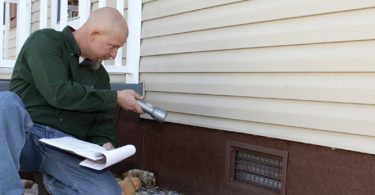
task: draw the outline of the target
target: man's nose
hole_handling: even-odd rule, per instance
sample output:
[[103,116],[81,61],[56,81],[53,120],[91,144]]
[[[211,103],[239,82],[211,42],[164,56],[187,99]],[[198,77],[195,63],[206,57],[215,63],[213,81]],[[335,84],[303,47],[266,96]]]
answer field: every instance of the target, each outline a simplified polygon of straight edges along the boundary
[[111,58],[114,59],[116,58],[117,52],[118,49],[116,48],[117,49],[112,49],[111,53],[110,54]]

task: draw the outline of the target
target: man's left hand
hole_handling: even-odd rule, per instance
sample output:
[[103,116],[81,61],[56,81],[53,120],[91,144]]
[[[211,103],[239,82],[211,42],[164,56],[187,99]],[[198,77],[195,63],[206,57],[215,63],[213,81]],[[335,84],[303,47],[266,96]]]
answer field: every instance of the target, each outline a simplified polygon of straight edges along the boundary
[[114,149],[114,147],[111,142],[108,142],[102,145],[102,148],[103,146],[106,150],[110,150]]

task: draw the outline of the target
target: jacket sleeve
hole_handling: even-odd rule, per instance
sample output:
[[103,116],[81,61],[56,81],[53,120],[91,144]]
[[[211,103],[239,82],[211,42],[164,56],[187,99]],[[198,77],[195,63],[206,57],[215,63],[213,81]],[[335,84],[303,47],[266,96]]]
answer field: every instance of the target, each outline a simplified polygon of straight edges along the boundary
[[105,143],[110,142],[115,146],[117,145],[116,132],[117,134],[115,127],[114,128],[113,112],[108,111],[104,111],[104,112],[99,113],[97,119],[94,123],[92,129],[88,132],[87,141],[101,145]]
[[[114,119],[114,109],[109,109],[111,110],[106,110],[98,112],[97,111],[97,116],[95,121],[92,127],[88,133],[88,141],[102,145],[105,143],[110,142],[116,147],[117,145],[116,133],[117,133],[115,126]],[[101,74],[96,83],[95,86],[100,89],[110,89],[110,83],[108,74],[103,67],[99,67],[101,68],[98,70]]]

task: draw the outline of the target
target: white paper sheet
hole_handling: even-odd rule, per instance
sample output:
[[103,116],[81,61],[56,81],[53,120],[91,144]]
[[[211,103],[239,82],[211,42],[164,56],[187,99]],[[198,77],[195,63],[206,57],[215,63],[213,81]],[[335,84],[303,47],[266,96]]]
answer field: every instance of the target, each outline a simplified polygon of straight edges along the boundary
[[117,148],[116,149],[108,150],[98,145],[80,140],[72,137],[62,137],[58,138],[45,139],[45,138],[38,140],[44,143],[66,151],[76,154],[85,158],[87,158],[79,164],[83,166],[98,170],[101,170],[112,165],[121,161],[131,156],[136,153],[136,148],[132,145],[128,145]]

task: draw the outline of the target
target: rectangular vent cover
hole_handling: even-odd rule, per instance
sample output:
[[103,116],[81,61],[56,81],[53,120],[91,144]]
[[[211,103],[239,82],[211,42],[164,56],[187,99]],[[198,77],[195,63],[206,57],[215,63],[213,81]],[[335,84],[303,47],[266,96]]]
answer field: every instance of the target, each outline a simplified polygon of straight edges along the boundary
[[226,178],[227,182],[230,186],[239,188],[242,190],[259,192],[262,194],[285,194],[286,162],[287,164],[287,152],[253,145],[235,142],[228,142],[227,147]]

